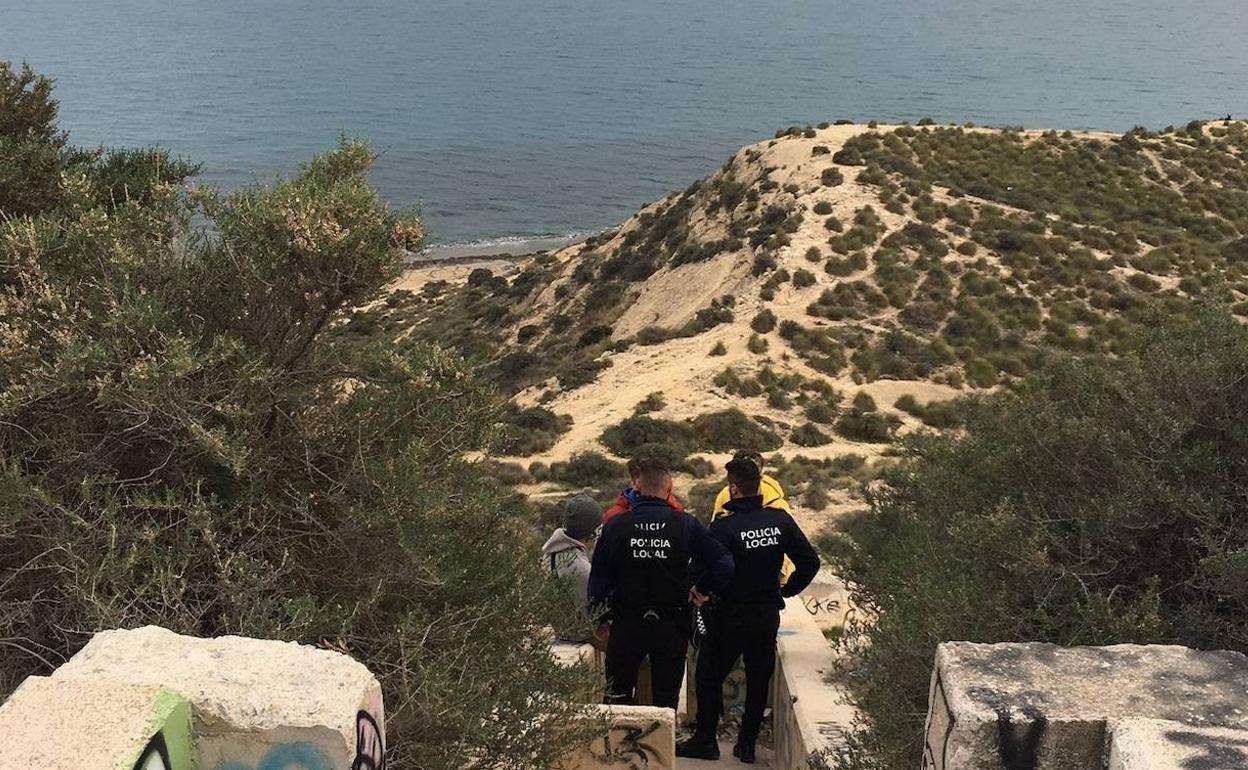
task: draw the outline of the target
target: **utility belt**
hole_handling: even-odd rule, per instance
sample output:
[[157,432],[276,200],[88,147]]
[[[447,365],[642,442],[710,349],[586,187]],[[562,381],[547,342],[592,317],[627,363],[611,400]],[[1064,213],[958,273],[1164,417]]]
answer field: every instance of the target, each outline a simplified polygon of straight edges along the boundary
[[636,620],[651,622],[659,622],[672,620],[685,621],[689,618],[691,610],[688,604],[680,605],[664,605],[648,607],[615,607],[612,612],[613,619]]

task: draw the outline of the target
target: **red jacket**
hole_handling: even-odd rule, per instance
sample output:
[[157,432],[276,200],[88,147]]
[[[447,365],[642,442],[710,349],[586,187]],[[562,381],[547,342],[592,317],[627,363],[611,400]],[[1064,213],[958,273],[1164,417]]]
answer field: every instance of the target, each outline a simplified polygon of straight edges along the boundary
[[[630,510],[632,506],[633,501],[629,494],[634,494],[632,488],[628,488],[618,495],[614,505],[605,512],[603,520],[604,524],[613,518]],[[670,493],[666,501],[668,505],[678,512],[684,512],[685,509],[680,500]]]

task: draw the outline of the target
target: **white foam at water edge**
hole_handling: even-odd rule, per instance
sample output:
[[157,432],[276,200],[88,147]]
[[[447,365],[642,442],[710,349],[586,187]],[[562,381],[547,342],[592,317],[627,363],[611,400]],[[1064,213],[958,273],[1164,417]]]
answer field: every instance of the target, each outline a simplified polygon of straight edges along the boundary
[[431,244],[418,254],[411,256],[412,261],[427,261],[484,256],[495,256],[507,254],[521,255],[560,248],[586,237],[592,233],[571,233],[560,235],[530,236],[508,236],[499,238],[444,244]]

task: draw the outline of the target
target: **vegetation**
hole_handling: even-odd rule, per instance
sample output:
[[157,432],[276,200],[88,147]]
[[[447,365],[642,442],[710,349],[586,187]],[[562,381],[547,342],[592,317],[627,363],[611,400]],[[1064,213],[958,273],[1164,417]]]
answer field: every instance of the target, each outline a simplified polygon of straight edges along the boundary
[[1050,362],[1008,391],[970,403],[965,435],[923,433],[906,440],[909,456],[869,496],[870,510],[849,525],[847,533],[824,542],[864,614],[847,641],[853,686],[864,721],[838,765],[849,770],[914,768],[921,756],[922,728],[934,643],[948,639],[988,642],[1025,639],[1065,644],[1168,643],[1248,651],[1248,576],[1242,555],[1248,550],[1248,531],[1242,526],[1248,434],[1241,417],[1248,404],[1248,332],[1226,312],[1202,308],[1191,321],[1156,322],[1134,351],[1118,359],[1076,359],[1070,354]]
[[555,462],[549,466],[548,479],[573,487],[583,488],[620,487],[629,481],[625,466],[597,452],[583,452],[573,456],[566,462]]
[[854,398],[851,409],[843,413],[835,424],[835,431],[847,438],[872,443],[887,443],[891,441],[901,421],[893,415],[886,415],[879,412],[873,399],[864,392],[859,392]]
[[933,401],[921,405],[914,396],[907,394],[899,398],[893,406],[920,419],[927,426],[940,429],[959,427],[962,423],[962,405],[957,401]]
[[666,401],[663,392],[653,392],[648,395],[634,407],[634,415],[641,415],[653,412],[660,411],[666,407]]
[[726,452],[742,449],[751,449],[757,451],[769,451],[779,448],[783,442],[780,436],[770,429],[753,420],[738,409],[732,408],[726,410],[699,415],[692,420],[692,429],[696,439],[698,448],[709,451]]
[[601,442],[616,455],[622,457],[633,457],[642,445],[662,444],[671,447],[682,452],[682,457],[692,452],[696,447],[696,439],[692,428],[686,423],[656,418],[644,415],[636,415],[625,419],[618,424],[607,429],[600,438]]
[[[189,635],[243,634],[343,648],[369,666],[384,682],[391,761],[395,766],[522,768],[549,765],[572,741],[593,678],[555,665],[545,651],[546,623],[571,616],[567,598],[535,564],[531,534],[465,453],[483,448],[497,419],[493,396],[480,387],[458,355],[408,339],[376,313],[371,335],[353,332],[351,309],[374,302],[424,235],[418,219],[385,209],[366,180],[373,155],[362,143],[346,142],[285,180],[228,194],[180,185],[196,168],[157,150],[103,152],[72,149],[57,128],[49,81],[0,65],[0,572],[1,697],[29,674],[47,674],[101,628],[159,624]],[[492,276],[479,276],[469,293],[505,290]],[[403,309],[420,298],[399,297]]]
[[554,446],[560,436],[570,430],[573,419],[567,415],[558,415],[543,407],[538,406],[521,409],[510,403],[504,406],[501,424],[501,434],[495,441],[493,447],[495,452],[506,455],[519,456],[528,456],[548,451]]

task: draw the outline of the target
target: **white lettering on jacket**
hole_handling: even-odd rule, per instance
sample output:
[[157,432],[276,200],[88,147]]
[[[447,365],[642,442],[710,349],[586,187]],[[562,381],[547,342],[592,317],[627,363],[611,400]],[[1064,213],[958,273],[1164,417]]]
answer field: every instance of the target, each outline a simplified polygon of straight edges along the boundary
[[779,546],[780,527],[764,527],[764,528],[742,531],[740,534],[740,538],[743,544],[746,549],[753,549],[763,547]]
[[671,541],[664,537],[631,537],[629,542],[632,558],[637,559],[667,559],[667,549],[672,547]]

